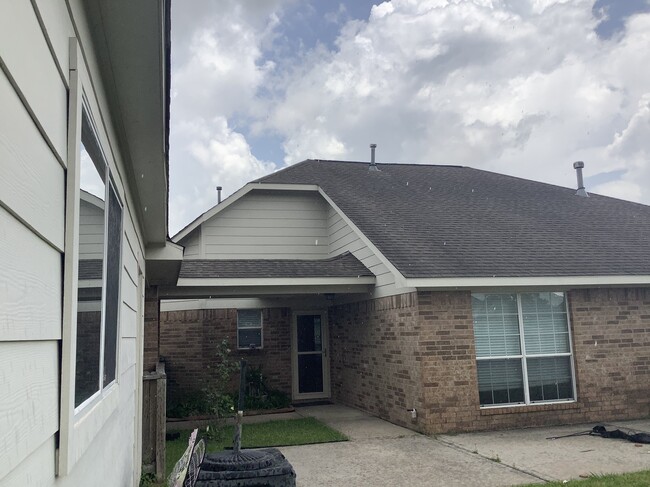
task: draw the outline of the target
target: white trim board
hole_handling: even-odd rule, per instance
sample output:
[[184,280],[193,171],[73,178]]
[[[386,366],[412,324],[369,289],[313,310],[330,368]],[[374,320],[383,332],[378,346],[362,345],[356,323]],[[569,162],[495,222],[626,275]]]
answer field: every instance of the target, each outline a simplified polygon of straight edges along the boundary
[[222,287],[231,287],[236,286],[240,287],[257,286],[316,286],[321,285],[325,286],[340,285],[344,286],[353,285],[370,285],[374,284],[376,280],[374,276],[361,276],[357,277],[324,277],[302,278],[179,278],[177,283],[178,287],[197,286]]
[[487,277],[475,278],[471,277],[457,278],[406,278],[406,286],[416,288],[420,290],[465,289],[494,288],[537,287],[551,286],[555,288],[562,287],[600,287],[623,286],[650,286],[650,276],[646,275],[639,276],[553,276],[531,277]]

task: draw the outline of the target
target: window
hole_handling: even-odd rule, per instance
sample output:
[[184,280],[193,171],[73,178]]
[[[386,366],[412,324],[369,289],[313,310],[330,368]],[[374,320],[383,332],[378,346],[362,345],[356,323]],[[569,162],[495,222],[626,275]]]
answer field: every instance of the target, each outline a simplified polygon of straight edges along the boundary
[[472,300],[480,405],[485,406],[517,404],[528,404],[575,400],[573,365],[565,294],[560,292],[542,292],[540,293],[500,294],[472,293]]
[[79,235],[76,351],[75,362],[75,385],[74,404],[76,409],[115,381],[116,375],[117,353],[117,337],[119,306],[122,230],[122,206],[114,186],[104,155],[95,135],[90,118],[84,111],[82,129],[82,137],[80,161],[80,204],[78,225]]
[[262,313],[260,309],[240,309],[237,313],[237,341],[239,349],[249,349],[262,348]]

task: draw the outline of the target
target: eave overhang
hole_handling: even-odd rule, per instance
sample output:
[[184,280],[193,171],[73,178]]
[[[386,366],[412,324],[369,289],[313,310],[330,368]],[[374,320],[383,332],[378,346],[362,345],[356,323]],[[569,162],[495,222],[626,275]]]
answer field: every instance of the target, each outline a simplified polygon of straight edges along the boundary
[[167,238],[169,101],[170,49],[170,2],[166,0],[133,1],[129,0],[88,0],[85,5],[91,30],[94,49],[98,59],[103,83],[115,129],[120,143],[121,155],[127,170],[127,176],[136,206],[133,210],[137,215],[143,229],[145,245],[164,245]]

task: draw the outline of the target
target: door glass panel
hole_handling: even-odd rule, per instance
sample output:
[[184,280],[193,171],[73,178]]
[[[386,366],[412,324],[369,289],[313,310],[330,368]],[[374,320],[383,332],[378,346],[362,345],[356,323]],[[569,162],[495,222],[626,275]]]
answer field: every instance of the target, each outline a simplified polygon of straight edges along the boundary
[[299,381],[299,393],[314,393],[323,391],[323,359],[322,354],[318,353],[298,355]]
[[307,352],[322,351],[322,346],[321,318],[320,315],[302,315],[297,317],[297,338],[298,352]]

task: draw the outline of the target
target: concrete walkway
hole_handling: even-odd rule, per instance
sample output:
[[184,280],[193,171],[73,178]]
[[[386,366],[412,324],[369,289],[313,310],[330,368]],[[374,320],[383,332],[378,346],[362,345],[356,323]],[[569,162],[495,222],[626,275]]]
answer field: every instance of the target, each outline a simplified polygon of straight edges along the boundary
[[338,405],[296,408],[296,412],[302,416],[313,416],[348,436],[351,441],[345,442],[280,448],[283,453],[296,469],[298,487],[317,486],[344,486],[349,487],[388,486],[501,486],[540,482],[539,478],[456,447],[392,424],[354,409]]
[[[351,441],[345,442],[280,448],[297,471],[298,487],[320,486],[507,486],[577,478],[594,473],[620,473],[650,469],[650,445],[636,445],[628,441],[607,439],[591,436],[580,436],[551,440],[545,438],[590,430],[595,424],[439,436],[435,438],[424,436],[348,407],[335,405],[296,408],[296,416],[312,416],[347,435]],[[650,432],[650,419],[618,422],[614,425],[604,424],[607,428]]]

